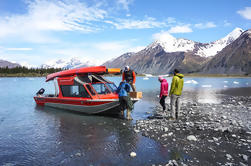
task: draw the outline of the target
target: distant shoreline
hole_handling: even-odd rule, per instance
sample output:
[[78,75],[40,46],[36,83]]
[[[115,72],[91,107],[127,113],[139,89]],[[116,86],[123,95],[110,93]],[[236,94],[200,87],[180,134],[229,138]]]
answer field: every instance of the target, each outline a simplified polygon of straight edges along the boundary
[[46,77],[49,73],[44,74],[32,73],[18,73],[14,74],[0,73],[0,77]]
[[[251,77],[251,75],[245,75],[229,74],[184,74],[184,77],[216,77],[227,78],[225,77],[230,78],[247,78]],[[20,73],[12,74],[4,73],[0,73],[0,77],[45,77],[49,74],[52,74],[50,73],[39,74],[37,73]],[[137,74],[137,77],[148,77],[143,74]],[[107,77],[112,76],[112,77],[115,76],[122,76],[120,75],[103,75],[105,76],[109,76]],[[171,77],[173,76],[171,73],[170,76],[167,77]],[[151,75],[154,76],[159,76],[157,75]]]

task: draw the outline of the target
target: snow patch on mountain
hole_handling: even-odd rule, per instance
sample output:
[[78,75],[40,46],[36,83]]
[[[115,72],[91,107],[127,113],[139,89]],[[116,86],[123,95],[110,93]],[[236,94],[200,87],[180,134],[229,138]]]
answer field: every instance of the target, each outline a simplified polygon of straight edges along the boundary
[[193,41],[181,38],[177,39],[168,33],[163,33],[163,34],[158,36],[156,41],[151,45],[149,46],[153,48],[159,45],[163,48],[165,52],[186,52],[191,51],[193,50],[195,46],[195,42]]
[[243,31],[241,28],[235,28],[233,31],[223,38],[214,42],[208,43],[210,44],[205,44],[204,46],[200,47],[199,48],[196,54],[203,57],[208,57],[213,56],[215,55],[225,47],[231,43],[239,37]]
[[155,35],[156,41],[151,44],[147,47],[147,49],[151,49],[160,46],[164,49],[164,51],[168,53],[175,52],[184,52],[195,51],[195,55],[198,55],[202,57],[208,57],[216,55],[216,54],[239,37],[244,31],[240,28],[235,28],[233,31],[223,38],[210,43],[203,43],[195,42],[191,40],[180,38],[176,38],[166,32],[164,33],[159,34]]
[[82,59],[75,57],[68,59],[54,59],[47,62],[45,62],[47,63],[40,66],[43,68],[59,68],[70,69],[84,67],[91,66],[95,66],[96,64],[90,61],[85,59]]

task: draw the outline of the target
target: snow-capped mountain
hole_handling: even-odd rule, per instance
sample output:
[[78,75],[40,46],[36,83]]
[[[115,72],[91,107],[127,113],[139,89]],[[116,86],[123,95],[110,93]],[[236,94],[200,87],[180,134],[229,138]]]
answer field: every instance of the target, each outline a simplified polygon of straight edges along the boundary
[[197,50],[196,54],[203,57],[208,57],[216,55],[216,54],[228,45],[230,44],[240,36],[240,35],[245,31],[240,28],[235,28],[233,31],[223,38],[219,40],[217,40],[208,44],[203,44],[203,45],[198,47],[198,52]]
[[235,40],[240,36],[243,31],[241,28],[235,28],[233,31],[223,38],[210,43],[203,43],[195,42],[191,40],[180,38],[176,38],[169,34],[165,34],[165,35],[159,37],[159,39],[154,42],[147,47],[148,48],[154,48],[159,45],[168,53],[175,52],[189,52],[193,51],[195,55],[198,55],[202,57],[210,57],[215,55],[225,47]]
[[5,60],[0,60],[0,68],[5,68],[6,67],[10,68],[21,67],[21,65],[17,63],[10,62]]
[[[164,36],[157,36],[160,38],[149,45],[144,49],[138,52],[128,55],[127,53],[120,56],[112,61],[104,63],[107,67],[115,67],[124,68],[125,65],[128,65],[138,73],[163,74],[167,74],[172,72],[174,68],[179,68],[182,72],[187,73],[191,73],[198,72],[216,56],[223,51],[223,49],[238,39],[239,39],[243,31],[242,29],[236,27],[233,31],[223,38],[210,43],[203,43],[195,42],[191,40],[183,39],[178,39],[174,37],[169,34],[164,34]],[[246,54],[240,57],[246,57]],[[239,65],[243,68],[246,67]]]
[[83,60],[79,58],[75,57],[68,59],[58,59],[49,61],[45,64],[41,65],[42,68],[61,68],[68,69],[84,67],[91,66],[92,66],[96,65],[88,60]]
[[241,34],[239,38],[232,42],[228,45],[220,52],[216,55],[203,67],[202,72],[205,73],[213,73],[220,74],[218,73],[225,74],[251,74],[251,29],[249,29]]
[[164,35],[159,37],[159,39],[158,39],[148,46],[147,49],[151,48],[153,49],[158,46],[160,45],[165,51],[165,52],[169,53],[174,52],[186,52],[194,50],[196,42],[189,40],[180,38],[178,39],[169,34],[164,34]]

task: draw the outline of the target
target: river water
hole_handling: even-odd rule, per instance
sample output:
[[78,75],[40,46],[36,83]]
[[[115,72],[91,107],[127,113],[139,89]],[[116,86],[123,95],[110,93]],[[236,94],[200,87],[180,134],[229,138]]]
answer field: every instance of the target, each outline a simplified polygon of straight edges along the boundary
[[[32,97],[42,87],[46,89],[46,93],[53,93],[54,88],[52,82],[45,83],[45,78],[0,78],[0,165],[8,166],[17,165],[91,165],[95,166],[114,165],[142,165],[163,164],[168,163],[168,160],[175,159],[177,155],[183,155],[182,153],[164,146],[153,140],[145,137],[140,134],[135,132],[133,126],[138,119],[145,119],[153,111],[153,107],[158,104],[159,83],[156,77],[138,77],[136,83],[137,90],[143,92],[143,99],[135,104],[135,108],[132,115],[135,120],[131,121],[122,120],[116,117],[88,115],[45,107],[37,107]],[[251,87],[251,78],[194,78],[185,78],[184,90],[182,102],[197,101],[203,103],[220,103],[222,94],[219,91],[228,91],[229,87],[233,92],[231,95],[236,94],[239,90],[234,91],[230,88],[240,88]],[[118,85],[121,78],[117,77],[107,77]],[[133,158],[129,156],[131,152],[136,152],[137,156]],[[246,91],[240,93],[251,96],[250,91]],[[171,82],[171,76],[167,78],[169,85]],[[190,156],[182,156],[186,159]],[[165,102],[169,102],[168,98]]]

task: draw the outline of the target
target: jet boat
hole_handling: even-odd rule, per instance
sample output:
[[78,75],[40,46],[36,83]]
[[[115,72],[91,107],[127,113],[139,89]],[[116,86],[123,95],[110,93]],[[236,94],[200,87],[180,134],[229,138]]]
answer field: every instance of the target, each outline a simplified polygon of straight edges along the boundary
[[[75,69],[65,70],[56,73],[50,74],[46,77],[46,82],[54,80],[55,94],[44,94],[44,90],[43,88],[39,90],[34,98],[37,105],[44,106],[54,107],[54,108],[70,110],[89,114],[106,113],[118,113],[120,112],[119,108],[120,106],[118,94],[116,93],[117,87],[114,83],[104,78],[103,75],[108,74],[117,74],[121,73],[121,69],[117,68],[107,68],[104,66],[96,66],[94,67],[88,67]],[[141,99],[138,98],[130,98],[134,103]]]

